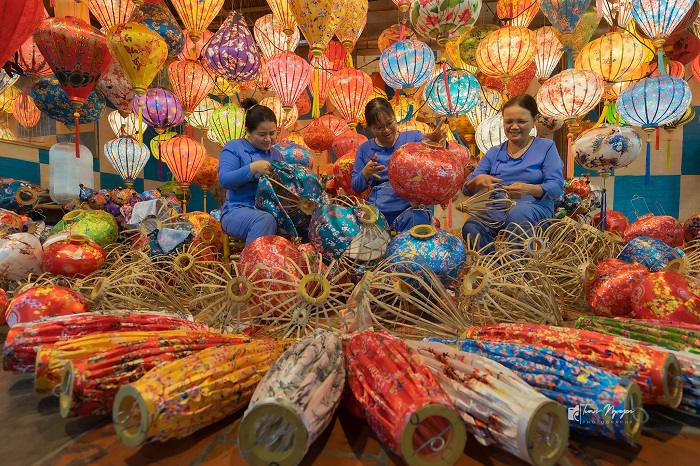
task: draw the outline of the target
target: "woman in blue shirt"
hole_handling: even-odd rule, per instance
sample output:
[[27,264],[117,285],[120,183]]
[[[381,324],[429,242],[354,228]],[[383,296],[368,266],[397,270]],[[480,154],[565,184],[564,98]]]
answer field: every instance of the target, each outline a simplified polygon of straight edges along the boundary
[[445,139],[445,130],[440,130],[441,124],[430,134],[424,135],[419,131],[399,132],[394,111],[389,101],[383,98],[374,98],[367,103],[365,109],[365,117],[368,127],[375,137],[361,145],[357,151],[352,174],[352,189],[356,192],[362,192],[371,187],[368,202],[377,206],[393,229],[397,232],[405,231],[418,224],[430,224],[430,215],[427,210],[417,209],[409,211],[410,203],[405,199],[398,195],[388,181],[388,166],[394,152],[403,145],[412,142],[421,142],[425,137],[437,142]]
[[542,220],[554,216],[554,200],[563,193],[564,180],[562,172],[563,163],[552,140],[534,137],[529,134],[535,125],[535,116],[539,113],[535,99],[529,95],[520,95],[510,99],[503,107],[503,127],[508,140],[502,144],[489,149],[479,162],[474,172],[469,175],[462,189],[464,195],[472,195],[484,189],[490,190],[500,184],[503,188],[516,203],[506,216],[502,227],[494,229],[487,226],[475,219],[468,219],[462,229],[462,234],[466,241],[468,236],[473,239],[480,234],[479,249],[492,242],[501,229],[511,229],[514,224],[527,228],[528,223],[533,225]]
[[260,236],[273,235],[277,232],[277,222],[273,215],[255,207],[255,197],[259,176],[269,176],[274,171],[270,161],[283,161],[285,157],[273,146],[276,142],[277,124],[275,113],[266,106],[260,105],[253,99],[245,99],[241,104],[246,111],[245,121],[246,137],[230,141],[224,147],[220,155],[218,171],[219,181],[222,187],[227,190],[226,199],[221,211],[221,224],[226,233],[233,237],[245,239],[247,245]]

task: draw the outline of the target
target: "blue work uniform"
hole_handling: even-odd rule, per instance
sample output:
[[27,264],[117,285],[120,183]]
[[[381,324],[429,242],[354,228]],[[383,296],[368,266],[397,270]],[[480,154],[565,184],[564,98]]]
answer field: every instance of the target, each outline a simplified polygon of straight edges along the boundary
[[221,211],[221,224],[226,233],[233,237],[245,239],[246,245],[260,236],[273,235],[277,232],[277,223],[273,215],[260,209],[255,208],[255,198],[259,175],[253,176],[250,169],[250,163],[261,160],[274,161],[284,161],[283,155],[274,147],[266,151],[262,151],[253,146],[247,139],[241,138],[227,142],[220,155],[218,170],[219,181],[222,187],[226,189],[226,199]]
[[[371,187],[368,202],[374,204],[385,217],[388,223],[397,232],[405,231],[418,224],[429,224],[431,220],[429,211],[420,209],[410,209],[410,202],[397,194],[388,179],[388,168],[392,155],[397,149],[405,144],[413,142],[419,142],[423,140],[422,132],[413,130],[399,133],[394,145],[390,147],[379,146],[374,138],[365,142],[358,148],[352,173],[352,189],[356,192],[360,193]],[[373,177],[367,181],[361,172],[376,153],[377,157],[376,162],[380,165],[388,167],[377,173],[379,178]]]
[[[518,182],[540,185],[544,191],[543,197],[538,199],[530,195],[515,200],[516,204],[507,214],[502,228],[496,229],[488,227],[476,219],[468,219],[461,230],[465,240],[469,234],[473,238],[480,233],[480,241],[477,247],[481,248],[492,242],[500,230],[504,228],[511,230],[513,224],[517,224],[524,228],[528,228],[528,223],[533,225],[544,219],[553,217],[554,209],[554,200],[563,194],[564,179],[562,174],[563,164],[553,141],[545,138],[535,138],[529,147],[519,158],[512,158],[507,151],[507,141],[488,150],[479,162],[475,171],[468,176],[467,182],[481,174],[487,174],[502,180],[501,185],[506,186]],[[468,195],[477,194],[464,191]]]

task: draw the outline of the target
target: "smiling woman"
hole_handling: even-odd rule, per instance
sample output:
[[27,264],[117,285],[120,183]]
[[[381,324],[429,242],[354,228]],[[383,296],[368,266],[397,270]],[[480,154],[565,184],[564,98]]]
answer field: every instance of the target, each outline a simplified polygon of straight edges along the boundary
[[553,216],[555,199],[562,194],[564,182],[562,170],[563,163],[552,140],[530,136],[530,132],[533,128],[538,111],[535,99],[529,95],[520,95],[510,99],[503,107],[503,128],[507,137],[507,141],[490,149],[480,161],[476,169],[468,178],[462,189],[465,195],[473,195],[482,190],[491,190],[500,186],[517,202],[507,215],[502,220],[500,228],[492,228],[475,219],[468,219],[461,232],[466,241],[470,236],[472,241],[480,234],[478,248],[483,247],[491,243],[500,230],[504,228],[509,231],[515,224],[527,229],[529,223],[533,225],[542,220]]

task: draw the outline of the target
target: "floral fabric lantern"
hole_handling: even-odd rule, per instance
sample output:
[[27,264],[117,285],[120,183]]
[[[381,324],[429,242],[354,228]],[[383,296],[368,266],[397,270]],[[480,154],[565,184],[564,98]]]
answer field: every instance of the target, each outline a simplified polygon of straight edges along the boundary
[[500,21],[506,26],[515,26],[528,27],[540,9],[539,0],[498,0],[496,9],[496,13]]
[[172,62],[168,67],[168,79],[174,93],[181,105],[185,115],[190,115],[197,106],[209,93],[215,84],[209,74],[199,62],[193,60],[177,61]]
[[133,20],[148,27],[162,37],[166,42],[168,49],[168,57],[175,58],[183,51],[185,44],[184,35],[180,28],[176,19],[171,12],[167,5],[163,2],[151,3],[148,2],[140,6],[133,16]]
[[311,69],[308,63],[302,58],[291,52],[284,52],[274,56],[266,63],[265,67],[270,79],[270,83],[277,94],[282,104],[285,111],[290,111],[297,99],[307,85]]
[[95,17],[102,27],[106,30],[115,25],[125,23],[131,20],[131,18],[136,9],[135,1],[130,0],[86,0],[87,6],[89,10]]
[[434,53],[426,43],[415,40],[402,40],[386,48],[381,54],[379,66],[381,77],[387,85],[395,89],[417,88],[429,80],[435,65]]
[[669,36],[670,36],[686,14],[694,4],[694,0],[643,0],[634,3],[632,10],[632,15],[639,28],[643,32],[650,38],[657,49],[661,48]]
[[551,26],[545,26],[535,30],[536,46],[536,53],[534,59],[537,68],[536,72],[536,76],[540,83],[542,83],[551,76],[560,59],[564,52],[563,45],[555,33]]
[[505,102],[502,94],[497,90],[482,86],[481,88],[480,99],[477,105],[466,114],[467,117],[472,126],[472,129],[478,127],[479,125],[484,119],[499,113]]
[[384,51],[389,46],[401,40],[416,40],[416,36],[412,29],[411,29],[404,24],[395,24],[382,31],[377,40],[377,43],[380,53]]
[[338,25],[335,31],[336,36],[342,44],[349,56],[366,25],[369,5],[367,0],[346,0],[346,13],[344,18]]
[[99,81],[97,85],[98,90],[104,94],[123,116],[130,114],[132,110],[132,101],[135,93],[132,85],[126,76],[119,62],[114,60]]
[[142,113],[144,120],[160,134],[167,128],[179,125],[183,123],[185,118],[182,107],[174,94],[162,87],[154,87],[148,89],[143,95],[139,95],[135,97],[132,103],[132,110],[136,113]]
[[536,37],[534,32],[527,28],[510,26],[501,28],[487,35],[478,45],[476,49],[476,62],[480,70],[486,75],[502,79],[506,84],[511,77],[527,68],[534,58],[536,50]]
[[202,35],[219,12],[224,4],[224,0],[173,0],[171,2],[193,41],[196,42]]
[[209,119],[209,130],[206,136],[212,141],[217,143],[223,147],[228,141],[242,137],[244,133],[245,111],[235,104],[229,103],[214,111]]
[[191,40],[188,30],[183,31],[184,46],[182,52],[177,57],[177,59],[182,60],[193,59],[200,60],[203,56],[204,49],[214,34],[214,33],[206,29],[196,41]]
[[288,164],[296,165],[300,165],[313,170],[313,156],[309,150],[303,146],[288,140],[286,140],[278,143],[274,146],[281,152]]
[[478,0],[458,0],[447,2],[440,0],[414,0],[411,5],[410,20],[416,32],[420,36],[437,40],[440,45],[444,46],[448,40],[456,38],[470,27],[474,25],[479,15],[482,2]]
[[103,210],[72,210],[64,215],[62,220],[57,223],[51,230],[51,235],[64,231],[68,231],[72,233],[79,233],[88,236],[100,246],[105,247],[116,242],[118,235],[118,225],[113,215]]
[[585,45],[576,58],[575,65],[576,69],[591,70],[602,76],[603,80],[609,83],[626,80],[643,64],[644,56],[643,46],[629,33],[616,31],[607,33]]
[[569,34],[574,32],[579,21],[591,2],[591,0],[540,0],[540,8],[544,15],[559,32]]
[[349,126],[353,128],[358,124],[359,117],[368,101],[373,89],[371,78],[365,73],[359,70],[350,68],[346,68],[333,74],[328,84],[329,89],[329,93],[328,97],[339,114],[347,121]]
[[256,20],[253,31],[256,42],[264,59],[268,60],[275,55],[285,51],[295,51],[300,41],[300,34],[298,28],[294,27],[291,35],[287,35],[284,31],[284,25],[275,15],[264,15]]
[[79,113],[79,118],[81,123],[86,123],[97,121],[104,112],[106,107],[105,99],[97,92],[92,92],[88,97],[87,101],[78,108],[74,108],[70,103],[67,95],[57,78],[52,75],[38,80],[36,84],[31,88],[30,94],[39,110],[46,114],[50,117],[66,125],[70,126],[75,124],[75,112]]
[[437,76],[427,84],[427,104],[437,115],[454,116],[467,113],[479,103],[480,98],[481,86],[475,76],[465,71],[455,70],[447,70]]
[[53,242],[43,250],[43,269],[55,275],[82,278],[101,268],[104,264],[106,259],[106,254],[105,250],[87,236],[79,234],[69,234],[65,239]]
[[297,29],[298,25],[292,9],[289,0],[268,0],[268,3],[272,11],[273,15],[281,24],[284,32],[290,37],[299,33]]
[[143,144],[139,144],[137,140],[132,136],[128,135],[124,135],[108,141],[104,145],[104,155],[123,180],[127,188],[131,188],[138,175],[144,168],[150,156],[148,148]]
[[575,161],[583,168],[596,171],[603,176],[609,175],[610,170],[625,167],[632,163],[637,157],[641,151],[642,141],[639,135],[633,128],[629,127],[610,125],[601,125],[585,132],[575,140],[573,148]]
[[230,80],[241,81],[250,81],[256,77],[261,66],[261,59],[252,35],[240,13],[234,10],[210,40],[204,51],[204,55],[208,68],[218,75]]
[[55,285],[45,285],[37,287],[32,287],[16,295],[9,303],[5,315],[8,325],[12,327],[19,323],[33,322],[41,318],[90,312],[87,299],[78,292],[66,287]]
[[29,274],[41,275],[42,247],[40,241],[36,236],[28,233],[16,233],[8,235],[0,235],[0,279],[5,280],[25,280]]
[[160,153],[163,160],[167,165],[180,185],[186,187],[190,184],[197,172],[205,162],[207,155],[206,150],[203,145],[190,137],[186,136],[176,136],[162,143],[160,147]]
[[[30,36],[19,49],[17,62],[24,74],[34,80],[43,77],[51,75],[53,73],[49,65],[36,44],[33,36]],[[0,94],[2,94],[2,87],[0,84]],[[17,79],[19,77],[15,75]]]

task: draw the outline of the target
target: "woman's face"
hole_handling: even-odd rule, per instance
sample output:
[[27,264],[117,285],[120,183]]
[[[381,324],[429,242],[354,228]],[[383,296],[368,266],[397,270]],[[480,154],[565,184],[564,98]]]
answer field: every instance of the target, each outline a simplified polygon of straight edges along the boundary
[[398,130],[396,121],[393,116],[386,115],[382,115],[376,124],[369,127],[379,144],[386,146],[390,146],[394,144]]
[[269,121],[265,122],[259,123],[256,129],[252,131],[248,131],[248,139],[251,144],[258,149],[264,151],[268,150],[275,144],[277,135],[277,126],[274,122]]
[[503,112],[503,123],[504,131],[508,140],[516,144],[524,143],[528,141],[530,136],[530,132],[536,124],[529,110],[526,109],[517,105],[506,108]]

